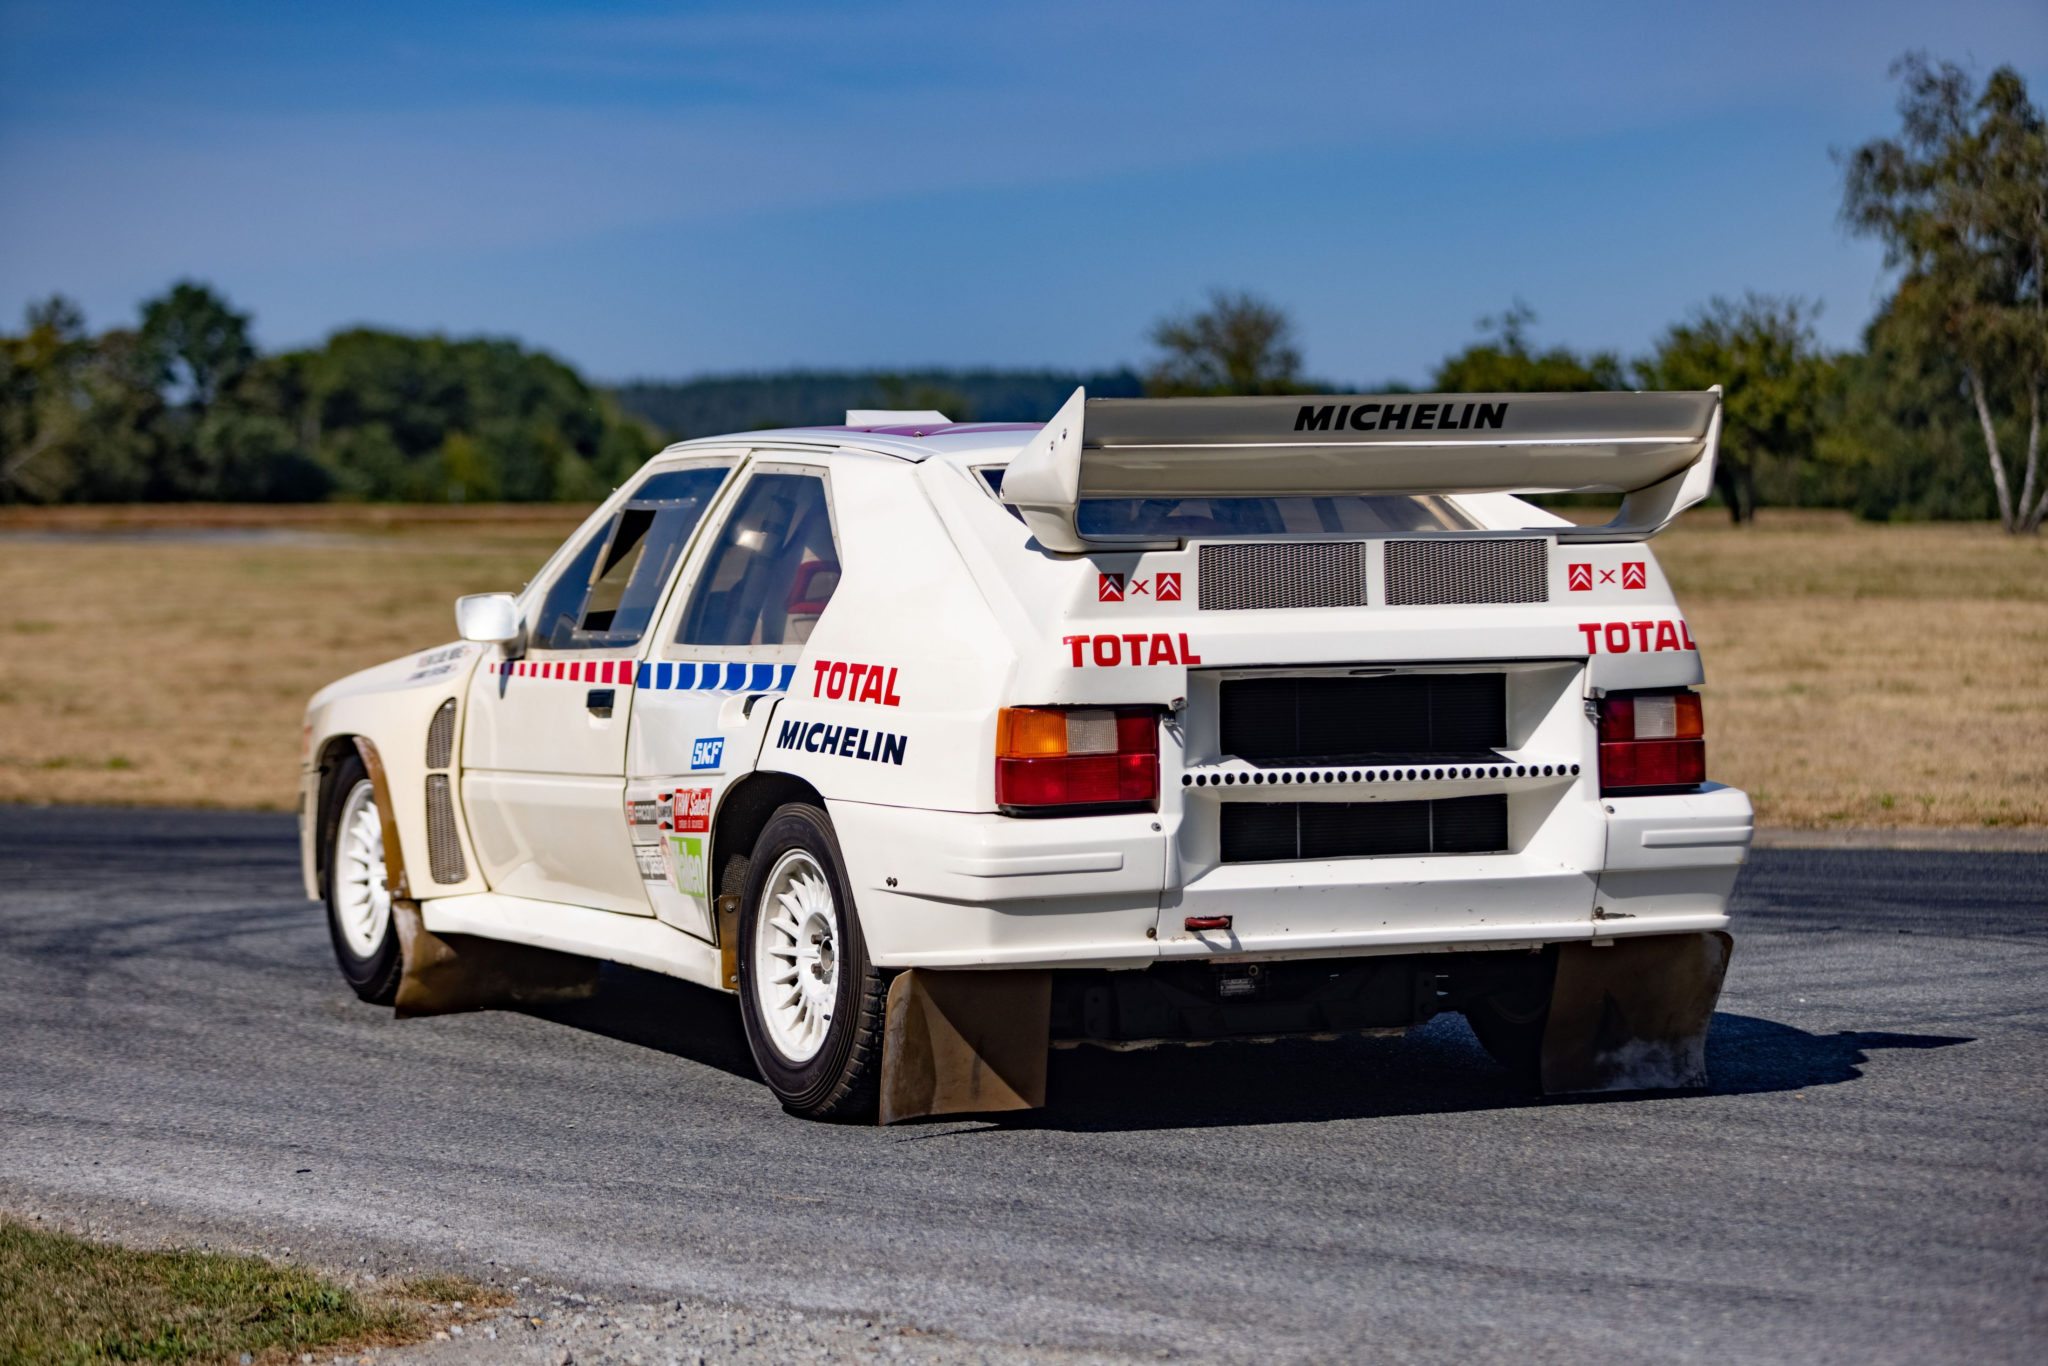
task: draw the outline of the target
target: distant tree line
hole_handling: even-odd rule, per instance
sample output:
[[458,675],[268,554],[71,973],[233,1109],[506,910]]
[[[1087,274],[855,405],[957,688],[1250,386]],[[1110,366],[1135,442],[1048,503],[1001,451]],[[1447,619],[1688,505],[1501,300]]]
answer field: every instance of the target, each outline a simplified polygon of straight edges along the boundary
[[77,308],[59,296],[29,309],[22,334],[0,336],[0,501],[315,501],[332,497],[403,501],[584,500],[600,497],[658,448],[661,437],[559,361],[505,339],[451,339],[360,329],[337,332],[318,348],[264,355],[252,344],[249,318],[204,285],[184,281],[142,306],[136,326],[90,334]]
[[[939,409],[955,420],[1042,421],[1081,383],[1095,396],[1278,394],[1347,388],[1309,378],[1286,312],[1247,293],[1215,292],[1204,308],[1158,321],[1150,332],[1157,356],[1145,373],[967,370],[801,372],[595,388],[560,361],[510,342],[349,329],[313,349],[262,356],[251,341],[248,318],[204,285],[184,281],[142,307],[136,326],[89,334],[77,309],[59,297],[30,308],[21,334],[0,336],[0,501],[245,500],[556,500],[600,497],[669,438],[839,421],[848,407]],[[1899,283],[1851,352],[1829,353],[1816,340],[1817,301],[1759,294],[1709,299],[1633,358],[1534,343],[1535,312],[1522,300],[1480,323],[1480,337],[1436,366],[1429,387],[1443,392],[1725,388],[1718,492],[1733,518],[1745,522],[1760,504],[1842,506],[1871,519],[1999,518],[2010,531],[2036,531],[2048,506],[2041,466],[2042,386],[2048,375],[2048,126],[2017,72],[2001,66],[1980,86],[1961,68],[1915,55],[1899,61],[1901,133],[1843,154],[1845,227],[1881,240]]]

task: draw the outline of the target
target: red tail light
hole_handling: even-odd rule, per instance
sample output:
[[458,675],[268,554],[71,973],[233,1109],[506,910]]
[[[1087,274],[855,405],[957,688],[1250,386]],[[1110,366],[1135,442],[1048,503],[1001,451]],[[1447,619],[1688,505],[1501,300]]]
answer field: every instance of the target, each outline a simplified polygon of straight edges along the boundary
[[999,808],[1011,814],[1047,814],[1057,809],[1149,806],[1157,802],[1159,787],[1157,712],[1154,708],[1005,708],[998,714],[996,800]]
[[1695,787],[1705,781],[1703,722],[1700,696],[1689,689],[1606,696],[1599,703],[1599,746],[1601,787],[1603,795],[1645,790]]

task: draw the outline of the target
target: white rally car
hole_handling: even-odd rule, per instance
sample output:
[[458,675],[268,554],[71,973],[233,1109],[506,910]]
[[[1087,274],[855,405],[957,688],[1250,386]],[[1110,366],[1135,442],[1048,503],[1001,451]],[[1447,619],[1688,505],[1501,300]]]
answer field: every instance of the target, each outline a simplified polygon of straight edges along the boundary
[[[600,959],[735,991],[762,1076],[794,1113],[881,1118],[1042,1104],[1047,1048],[1401,1032],[1453,1010],[1524,1084],[1555,1091],[1701,1084],[1704,1033],[1728,959],[1727,901],[1752,833],[1747,796],[1705,780],[1697,646],[1646,540],[1711,489],[1721,395],[1709,393],[1437,395],[1070,401],[1048,425],[952,424],[936,413],[849,413],[847,425],[697,440],[667,448],[595,511],[522,592],[459,601],[460,641],[359,673],[323,689],[307,709],[301,807],[305,887],[325,903],[342,972],[363,998],[423,1011],[591,990]],[[1578,527],[1513,494],[1601,488],[1626,494],[1613,522]]]

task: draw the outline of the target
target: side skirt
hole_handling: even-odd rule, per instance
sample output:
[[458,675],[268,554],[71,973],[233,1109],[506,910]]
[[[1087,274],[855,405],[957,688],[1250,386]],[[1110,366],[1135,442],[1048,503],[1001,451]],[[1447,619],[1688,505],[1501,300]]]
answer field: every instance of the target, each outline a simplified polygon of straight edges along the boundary
[[718,948],[650,917],[628,915],[489,892],[422,901],[420,905],[424,928],[436,935],[463,934],[515,943],[624,964],[680,978],[713,989],[725,990]]

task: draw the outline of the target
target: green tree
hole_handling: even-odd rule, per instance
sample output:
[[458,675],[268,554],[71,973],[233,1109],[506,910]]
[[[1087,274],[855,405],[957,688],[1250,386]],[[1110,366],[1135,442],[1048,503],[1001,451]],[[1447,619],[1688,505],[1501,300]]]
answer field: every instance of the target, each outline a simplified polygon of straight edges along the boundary
[[1294,341],[1293,325],[1285,312],[1248,292],[1212,291],[1208,307],[1190,314],[1162,319],[1151,329],[1150,338],[1162,353],[1145,374],[1146,393],[1155,396],[1199,396],[1303,393],[1305,387],[1300,378],[1302,356]]
[[1477,325],[1486,336],[1440,363],[1433,377],[1432,390],[1445,393],[1554,392],[1620,389],[1626,387],[1622,362],[1614,352],[1595,352],[1581,356],[1561,346],[1537,353],[1529,345],[1528,330],[1539,318],[1528,304],[1517,298],[1504,313],[1481,318]]
[[[2024,80],[2012,67],[1997,67],[1980,91],[1971,75],[1955,65],[1912,53],[1892,67],[1902,84],[1900,137],[1867,142],[1845,158],[1844,219],[1854,231],[1883,240],[1888,264],[1903,272],[1891,309],[1901,324],[1938,340],[1960,365],[1966,399],[1977,417],[2001,520],[2009,532],[2036,532],[2048,508],[2048,490],[2040,481],[2041,389],[2048,366],[2048,301],[2044,301],[2044,275],[2048,275],[2048,122],[2029,98]],[[2000,435],[2025,410],[2025,453],[2020,494],[2014,499]]]
[[1812,324],[1820,309],[1815,302],[1750,293],[1738,302],[1717,296],[1686,320],[1670,327],[1636,368],[1641,388],[1700,391],[1719,383],[1725,391],[1716,480],[1733,521],[1740,524],[1754,519],[1759,469],[1773,468],[1790,477],[1814,457],[1824,401],[1835,379],[1833,364],[1817,343]]

